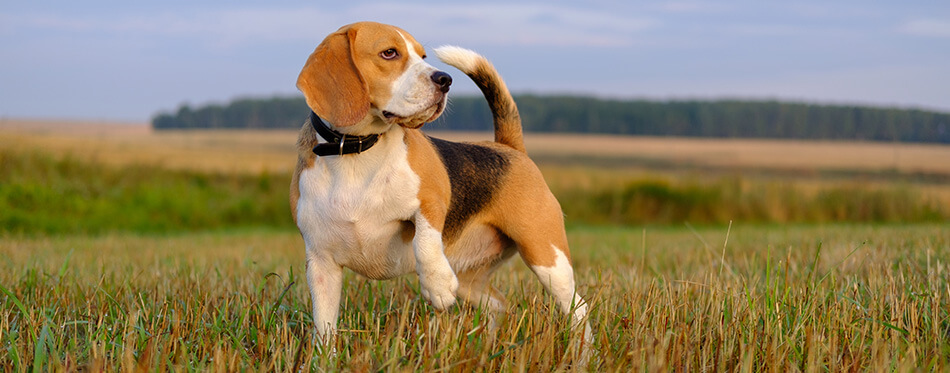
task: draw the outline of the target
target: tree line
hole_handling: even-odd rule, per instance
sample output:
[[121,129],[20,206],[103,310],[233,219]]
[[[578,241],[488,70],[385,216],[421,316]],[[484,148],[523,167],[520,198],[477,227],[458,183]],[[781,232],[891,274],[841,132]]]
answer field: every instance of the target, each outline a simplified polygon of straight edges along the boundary
[[[520,110],[524,129],[531,132],[557,132],[668,136],[745,138],[829,139],[950,143],[950,114],[916,109],[814,104],[773,101],[711,100],[654,101],[644,100],[616,100],[577,96],[516,95],[515,99]],[[193,108],[186,103],[173,112],[160,113],[151,121],[155,129],[226,128],[299,128],[310,111],[302,97],[275,97],[264,99],[238,99],[224,105],[216,104]],[[491,130],[492,115],[482,96],[452,96],[445,114],[427,128],[445,130]]]

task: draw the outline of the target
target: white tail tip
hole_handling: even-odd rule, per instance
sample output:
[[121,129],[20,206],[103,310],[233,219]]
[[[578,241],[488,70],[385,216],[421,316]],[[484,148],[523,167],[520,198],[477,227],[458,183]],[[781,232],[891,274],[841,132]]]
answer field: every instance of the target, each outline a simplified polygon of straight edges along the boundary
[[478,62],[485,59],[481,55],[471,50],[456,46],[446,45],[433,49],[439,59],[443,62],[457,68],[466,74],[475,70]]

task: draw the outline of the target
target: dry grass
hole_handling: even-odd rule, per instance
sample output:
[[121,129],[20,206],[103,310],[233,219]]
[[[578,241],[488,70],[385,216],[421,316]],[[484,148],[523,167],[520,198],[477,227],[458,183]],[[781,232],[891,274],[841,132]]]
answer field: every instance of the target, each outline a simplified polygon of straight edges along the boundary
[[80,160],[98,162],[113,166],[141,164],[157,165],[165,168],[232,173],[286,173],[291,171],[296,159],[294,151],[295,135],[292,131],[153,131],[149,126],[142,124],[104,124],[77,122],[35,121],[16,121],[6,120],[0,123],[0,146],[9,149],[25,151],[40,149],[45,153],[61,156],[69,156]]
[[794,171],[851,170],[873,171],[896,170],[900,172],[950,174],[950,162],[941,162],[940,159],[950,159],[950,147],[930,144],[914,144],[829,141],[676,138],[587,135],[570,138],[563,135],[532,134],[528,137],[531,149],[539,154],[559,154],[563,157],[592,155],[610,158],[635,158],[675,164],[687,164],[725,168],[743,169],[748,168],[789,170]]
[[[853,170],[868,172],[892,171],[950,176],[950,147],[942,145],[764,140],[700,139],[583,135],[527,134],[526,141],[529,152],[542,163],[579,159],[606,161],[614,165],[636,165],[652,164],[671,168],[682,165],[740,170],[761,169],[802,172]],[[40,148],[55,154],[65,154],[115,165],[142,163],[165,165],[169,168],[258,173],[262,171],[285,172],[293,166],[296,131],[231,131],[227,130],[153,131],[146,124],[121,124],[55,121],[6,120],[0,121],[0,146],[23,149]],[[491,133],[472,133],[434,132],[434,136],[452,140],[491,140]]]
[[[309,297],[303,275],[303,244],[294,232],[255,231],[171,236],[54,237],[29,239],[5,238],[0,242],[0,366],[7,370],[92,368],[110,370],[241,370],[298,371],[300,366],[315,370],[452,370],[546,371],[577,367],[566,356],[574,337],[530,273],[516,258],[501,269],[493,281],[509,297],[509,307],[497,330],[486,329],[486,315],[465,306],[442,313],[431,310],[419,296],[415,276],[379,283],[347,274],[339,336],[332,352],[316,350],[310,342]],[[864,371],[868,370],[943,371],[950,369],[950,266],[950,233],[945,226],[922,225],[891,227],[733,227],[727,230],[583,228],[569,231],[580,291],[591,303],[595,354],[588,369],[596,371]]]

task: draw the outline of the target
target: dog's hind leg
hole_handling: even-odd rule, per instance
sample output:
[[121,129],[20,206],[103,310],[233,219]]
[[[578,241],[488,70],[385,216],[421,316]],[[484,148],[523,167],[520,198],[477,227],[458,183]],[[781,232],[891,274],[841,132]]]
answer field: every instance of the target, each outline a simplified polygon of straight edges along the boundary
[[490,276],[499,265],[492,265],[488,267],[460,273],[457,274],[459,282],[458,296],[467,303],[484,311],[488,321],[487,325],[489,329],[493,330],[497,328],[501,322],[506,310],[507,302],[503,294],[490,284]]
[[560,310],[572,318],[572,326],[582,337],[579,344],[580,364],[586,362],[591,350],[592,331],[587,320],[588,304],[576,291],[573,268],[571,263],[566,233],[564,229],[563,215],[555,198],[549,193],[538,193],[538,199],[512,200],[509,210],[516,213],[509,213],[515,223],[506,224],[505,233],[514,241],[523,260],[536,275],[546,291],[553,296]]
[[525,262],[538,278],[546,291],[553,296],[561,311],[572,316],[573,326],[577,327],[586,320],[587,312],[587,303],[576,293],[573,268],[568,258],[562,250],[551,243],[549,250],[554,259],[552,263],[536,263],[531,256],[522,256]]
[[[545,263],[540,263],[533,261],[534,257],[521,255],[525,262],[535,274],[547,292],[552,295],[562,312],[572,317],[572,329],[580,331],[582,338],[576,346],[579,359],[574,362],[581,366],[585,366],[590,358],[593,340],[591,328],[587,320],[588,306],[585,300],[576,293],[573,268],[567,256],[558,246],[551,244],[548,249],[554,259],[553,264]],[[544,250],[541,248],[534,248],[534,250]]]
[[474,270],[457,274],[459,282],[458,296],[468,303],[474,306],[485,308],[493,312],[501,312],[505,310],[507,303],[503,295],[489,283],[489,278],[494,269]]
[[522,259],[536,275],[548,293],[554,297],[561,311],[572,316],[575,327],[585,321],[587,310],[587,304],[575,291],[574,273],[570,258],[566,233],[564,227],[563,214],[555,197],[549,191],[538,191],[533,199],[510,199],[506,207],[508,213],[503,216],[512,220],[505,221],[503,232],[513,240]]

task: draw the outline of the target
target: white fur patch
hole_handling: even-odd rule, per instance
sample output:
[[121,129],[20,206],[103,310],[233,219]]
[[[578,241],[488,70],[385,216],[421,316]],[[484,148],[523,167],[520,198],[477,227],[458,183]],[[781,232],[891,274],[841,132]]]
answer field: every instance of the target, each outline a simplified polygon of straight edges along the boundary
[[485,60],[484,57],[471,50],[456,46],[446,45],[434,49],[434,51],[440,60],[447,64],[457,68],[467,74],[472,72],[476,69],[478,62]]
[[585,366],[592,354],[592,330],[586,319],[588,310],[588,304],[576,293],[572,266],[562,251],[552,244],[552,248],[556,254],[555,263],[552,267],[538,266],[529,266],[538,277],[545,289],[553,296],[563,312],[572,316],[572,327],[577,328],[583,328],[582,335],[579,346],[579,366]]
[[435,104],[442,97],[437,92],[431,80],[431,75],[438,70],[426,62],[416,52],[409,40],[403,36],[407,53],[408,63],[405,71],[392,82],[392,95],[390,100],[383,109],[402,117],[411,117],[423,112]]
[[555,265],[550,267],[540,266],[529,266],[538,277],[540,281],[547,291],[554,296],[558,304],[564,313],[570,313],[573,309],[573,317],[575,324],[583,320],[587,313],[587,304],[576,292],[574,278],[573,269],[569,261],[562,251],[552,244],[552,248],[555,253]]
[[312,299],[312,315],[314,319],[314,325],[321,344],[327,343],[330,337],[335,334],[342,286],[342,268],[326,258],[318,256],[314,251],[308,250],[307,255],[306,275]]
[[392,278],[412,271],[414,267],[413,253],[409,244],[402,239],[403,222],[412,219],[419,209],[418,193],[420,180],[408,164],[406,146],[403,140],[403,129],[395,127],[370,150],[358,155],[316,157],[314,166],[301,172],[299,182],[300,197],[297,206],[297,224],[307,245],[308,250],[368,277],[376,279]]

